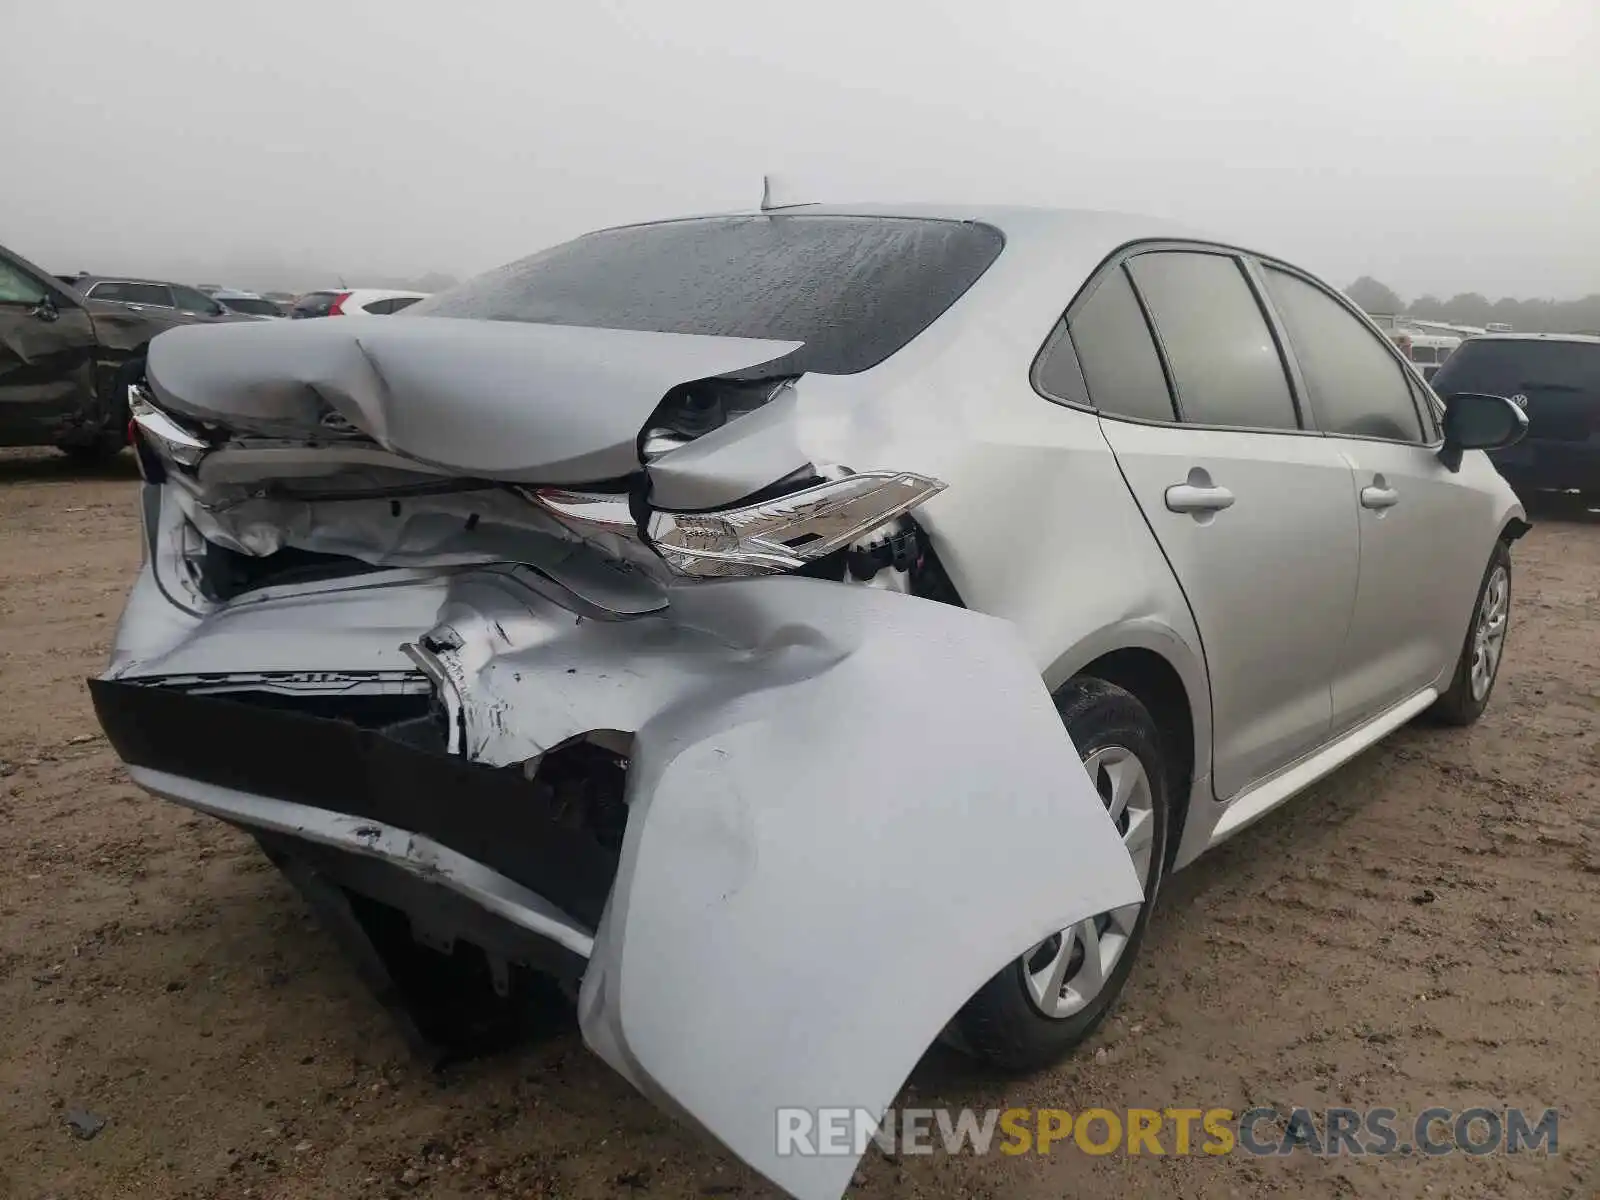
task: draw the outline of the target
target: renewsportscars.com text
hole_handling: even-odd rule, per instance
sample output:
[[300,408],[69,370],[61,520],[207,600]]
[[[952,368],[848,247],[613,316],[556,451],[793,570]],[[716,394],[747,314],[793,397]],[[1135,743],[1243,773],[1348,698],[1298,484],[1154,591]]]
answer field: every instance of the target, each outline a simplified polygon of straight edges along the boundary
[[1382,1156],[1559,1152],[1558,1110],[1429,1107],[1408,1118],[1392,1108],[1254,1108],[1240,1112],[1222,1108],[1175,1107],[1162,1109],[1088,1109],[1077,1112],[1055,1108],[963,1109],[890,1109],[880,1117],[864,1109],[780,1109],[776,1115],[777,1153],[784,1156],[861,1155],[871,1145],[894,1154],[970,1153],[1011,1155],[1065,1153],[1189,1156],[1253,1155]]

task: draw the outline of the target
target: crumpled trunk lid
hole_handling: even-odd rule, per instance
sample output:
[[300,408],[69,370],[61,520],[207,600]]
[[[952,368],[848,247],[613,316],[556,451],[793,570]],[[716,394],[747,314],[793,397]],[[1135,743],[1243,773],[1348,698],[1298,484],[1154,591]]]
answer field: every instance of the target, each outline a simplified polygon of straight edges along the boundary
[[149,382],[162,408],[201,423],[268,437],[329,441],[356,431],[384,448],[449,474],[519,483],[570,485],[622,478],[640,469],[637,445],[641,429],[664,396],[676,385],[757,366],[795,350],[795,342],[567,326],[400,316],[380,321],[258,322],[172,329],[151,342],[146,367]]

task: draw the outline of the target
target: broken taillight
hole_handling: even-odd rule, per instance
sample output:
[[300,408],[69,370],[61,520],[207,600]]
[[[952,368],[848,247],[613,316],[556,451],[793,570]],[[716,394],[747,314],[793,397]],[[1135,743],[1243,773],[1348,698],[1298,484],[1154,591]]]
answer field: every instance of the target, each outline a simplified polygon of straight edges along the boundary
[[136,433],[150,439],[159,449],[162,455],[173,462],[185,466],[195,466],[211,448],[208,443],[185,428],[154,404],[149,392],[143,386],[135,385],[129,389],[130,421],[130,441],[134,441]]
[[908,472],[860,472],[757,503],[709,512],[682,513],[656,512],[650,517],[648,531],[650,544],[675,573],[693,577],[747,576],[796,570],[847,547],[945,489],[943,481]]

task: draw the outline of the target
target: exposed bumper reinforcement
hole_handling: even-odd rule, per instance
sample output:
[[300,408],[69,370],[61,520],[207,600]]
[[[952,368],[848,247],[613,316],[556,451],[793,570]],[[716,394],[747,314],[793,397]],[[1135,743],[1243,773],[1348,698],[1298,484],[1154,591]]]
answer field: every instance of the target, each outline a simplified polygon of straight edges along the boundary
[[529,928],[546,926],[559,943],[587,956],[586,938],[597,927],[617,871],[618,856],[583,832],[558,824],[534,802],[531,786],[519,768],[497,769],[407,745],[346,721],[145,684],[91,679],[89,686],[99,719],[117,753],[130,765],[137,783],[164,797],[249,827],[287,834],[384,860],[461,892]]

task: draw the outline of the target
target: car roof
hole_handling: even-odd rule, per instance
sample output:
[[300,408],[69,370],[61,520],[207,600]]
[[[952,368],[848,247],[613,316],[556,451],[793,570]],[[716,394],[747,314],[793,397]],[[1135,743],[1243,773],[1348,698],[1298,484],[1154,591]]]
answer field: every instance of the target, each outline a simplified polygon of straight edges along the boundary
[[1527,332],[1523,333],[1497,333],[1473,335],[1468,341],[1475,343],[1495,341],[1514,342],[1560,342],[1600,346],[1600,336],[1581,334]]
[[229,299],[265,299],[259,293],[229,288],[217,288],[210,293],[214,299],[224,300]]
[[1163,218],[1110,210],[1003,204],[907,203],[862,202],[799,204],[765,210],[740,210],[702,214],[615,227],[622,228],[731,217],[854,216],[971,222],[993,226],[1009,239],[1050,240],[1062,248],[1098,253],[1101,258],[1128,241],[1170,238],[1233,245],[1228,239]]
[[153,279],[128,275],[119,275],[86,274],[78,276],[74,285],[81,288],[100,282],[110,282],[148,284],[160,286],[171,286],[192,287],[174,281]]

